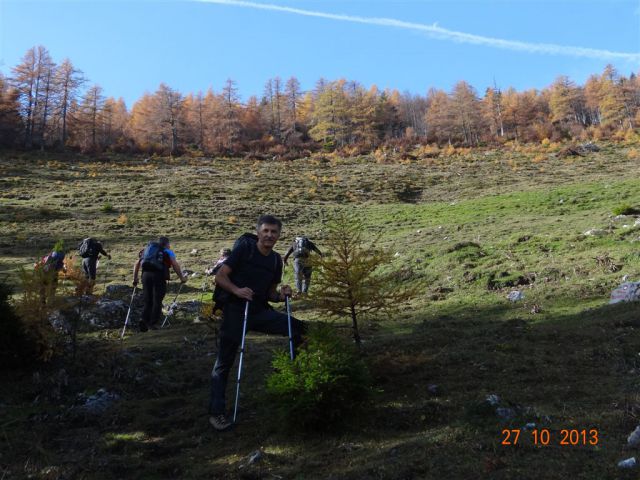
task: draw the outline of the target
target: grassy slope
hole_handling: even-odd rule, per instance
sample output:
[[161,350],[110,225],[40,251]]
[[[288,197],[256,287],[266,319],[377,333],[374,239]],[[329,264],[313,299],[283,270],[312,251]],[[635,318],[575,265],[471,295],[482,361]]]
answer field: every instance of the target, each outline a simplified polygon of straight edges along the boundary
[[[372,233],[382,233],[382,243],[398,253],[395,262],[408,280],[420,284],[423,293],[391,319],[372,319],[364,324],[365,351],[380,390],[367,413],[339,435],[283,435],[269,421],[269,409],[261,397],[271,349],[284,347],[281,338],[250,336],[241,422],[233,434],[212,433],[204,415],[214,348],[212,329],[183,316],[168,330],[117,340],[117,332],[88,333],[82,336],[79,360],[74,364],[63,358],[41,371],[38,382],[30,374],[15,372],[3,378],[0,400],[0,465],[10,479],[30,473],[46,478],[186,478],[567,478],[609,478],[619,475],[614,463],[636,453],[625,448],[626,437],[636,425],[638,410],[638,306],[605,306],[609,293],[624,274],[640,277],[640,261],[635,242],[640,235],[631,218],[614,220],[610,210],[621,204],[640,205],[638,165],[625,157],[629,147],[608,146],[603,152],[574,160],[531,161],[538,152],[492,152],[400,165],[380,165],[366,161],[328,158],[277,164],[195,160],[189,166],[176,161],[146,164],[126,158],[92,163],[73,157],[14,157],[1,160],[0,267],[13,279],[18,267],[41,255],[59,236],[74,244],[87,233],[101,237],[116,254],[107,281],[116,283],[128,278],[133,255],[150,236],[167,232],[173,237],[180,261],[198,271],[239,233],[248,229],[260,211],[272,211],[286,220],[285,241],[305,230],[321,243],[323,223],[335,208],[349,208],[361,215]],[[102,418],[67,413],[78,392],[92,393],[102,386],[119,393],[123,400]],[[503,428],[519,428],[529,421],[553,430],[552,446],[533,447],[530,434],[522,434],[519,448],[500,446]],[[559,447],[561,428],[598,428],[601,442],[597,447]],[[517,418],[504,422],[478,406],[492,392],[518,411]],[[536,279],[523,287],[524,302],[507,302],[508,283],[521,277]],[[262,447],[266,458],[255,466],[241,468],[250,452]],[[294,306],[301,318],[320,318],[308,304]],[[605,256],[622,269],[614,272],[594,259]],[[595,227],[608,231],[603,237],[585,237],[582,233]],[[197,297],[199,284],[195,282],[185,297]],[[58,380],[61,367],[68,373],[68,385]],[[438,384],[438,394],[429,393],[428,384]],[[113,212],[101,211],[106,202],[113,204]],[[202,250],[199,256],[188,256],[193,247]]]

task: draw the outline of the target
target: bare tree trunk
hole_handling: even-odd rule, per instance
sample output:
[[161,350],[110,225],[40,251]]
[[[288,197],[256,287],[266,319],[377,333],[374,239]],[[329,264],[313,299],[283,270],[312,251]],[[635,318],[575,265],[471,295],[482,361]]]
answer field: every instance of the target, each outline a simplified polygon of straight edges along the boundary
[[44,99],[42,122],[40,134],[40,146],[41,150],[44,150],[45,144],[45,133],[47,122],[47,118],[49,111],[49,102],[51,90],[52,70],[50,66],[47,71]]
[[352,321],[353,337],[355,342],[358,347],[360,347],[361,343],[361,338],[359,334],[358,325],[355,307],[352,302],[350,309]]
[[202,98],[199,98],[198,108],[199,128],[199,149],[204,152],[204,133],[203,110],[203,105]]

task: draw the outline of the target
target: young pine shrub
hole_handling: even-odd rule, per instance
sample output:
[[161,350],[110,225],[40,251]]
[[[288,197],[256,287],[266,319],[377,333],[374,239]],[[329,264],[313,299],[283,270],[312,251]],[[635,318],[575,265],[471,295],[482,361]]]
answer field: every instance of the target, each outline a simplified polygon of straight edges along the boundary
[[56,346],[57,336],[48,319],[50,314],[59,307],[60,303],[55,293],[57,286],[57,271],[46,271],[42,268],[35,268],[31,270],[21,270],[20,276],[23,293],[16,304],[16,311],[22,324],[22,329],[28,341],[28,352],[25,356],[25,359],[32,355],[39,361],[44,362],[50,361],[56,352]]
[[315,257],[312,262],[318,269],[318,275],[311,299],[316,308],[332,317],[350,319],[354,341],[359,347],[361,340],[359,322],[363,316],[369,315],[372,320],[377,313],[383,312],[389,317],[402,305],[417,294],[415,286],[397,280],[397,273],[392,267],[392,254],[378,245],[379,236],[372,236],[366,232],[363,222],[355,217],[338,212],[326,226],[325,246],[330,253],[320,258]]
[[280,425],[293,430],[321,430],[334,429],[359,413],[371,393],[371,379],[366,365],[353,345],[338,335],[333,327],[321,323],[310,330],[306,345],[299,350],[295,360],[291,361],[288,351],[276,353],[272,363],[276,371],[267,378],[267,394],[275,412],[274,417]]
[[92,292],[93,286],[82,270],[73,256],[65,257],[64,279],[68,281],[71,287],[71,291],[64,292],[66,299],[66,303],[63,310],[68,322],[68,327],[66,332],[70,341],[71,351],[73,360],[75,361],[77,350],[77,335],[80,325],[83,311],[91,305],[94,301],[90,295]]
[[112,204],[108,201],[107,201],[102,205],[101,210],[102,212],[107,213],[112,213],[114,210],[114,208]]

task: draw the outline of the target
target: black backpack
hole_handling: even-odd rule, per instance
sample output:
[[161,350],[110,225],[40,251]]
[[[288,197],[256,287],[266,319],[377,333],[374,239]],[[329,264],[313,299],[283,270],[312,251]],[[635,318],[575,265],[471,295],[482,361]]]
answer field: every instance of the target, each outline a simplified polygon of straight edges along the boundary
[[143,251],[141,265],[143,271],[164,271],[165,267],[164,258],[164,248],[157,242],[152,241],[148,243]]
[[[216,284],[213,294],[214,311],[223,310],[225,304],[232,298],[232,294]],[[243,244],[252,247],[257,243],[258,239],[257,235],[250,233],[244,233],[234,242],[233,249],[234,250]],[[250,247],[250,252],[245,261],[250,261],[253,255],[254,249]],[[276,255],[275,263],[275,267],[277,270],[278,263],[281,262],[279,255]]]
[[241,245],[251,245],[256,244],[258,240],[258,236],[256,234],[250,233],[244,233],[234,242],[232,250],[233,249],[234,249]]
[[93,257],[98,255],[97,241],[94,239],[89,237],[84,239],[81,243],[78,248],[78,253],[82,258],[86,258]]

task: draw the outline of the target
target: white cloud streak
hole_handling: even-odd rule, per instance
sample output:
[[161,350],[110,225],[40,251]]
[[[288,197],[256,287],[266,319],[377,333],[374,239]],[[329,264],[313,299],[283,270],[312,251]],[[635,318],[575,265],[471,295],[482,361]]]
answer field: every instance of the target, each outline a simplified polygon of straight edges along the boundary
[[540,54],[547,54],[608,60],[624,60],[640,64],[640,53],[628,53],[597,49],[542,43],[532,43],[495,38],[455,31],[443,28],[434,23],[432,25],[408,22],[389,18],[366,17],[329,13],[241,0],[195,0],[203,3],[207,3],[280,12],[339,21],[397,28],[422,32],[433,38],[508,50]]

